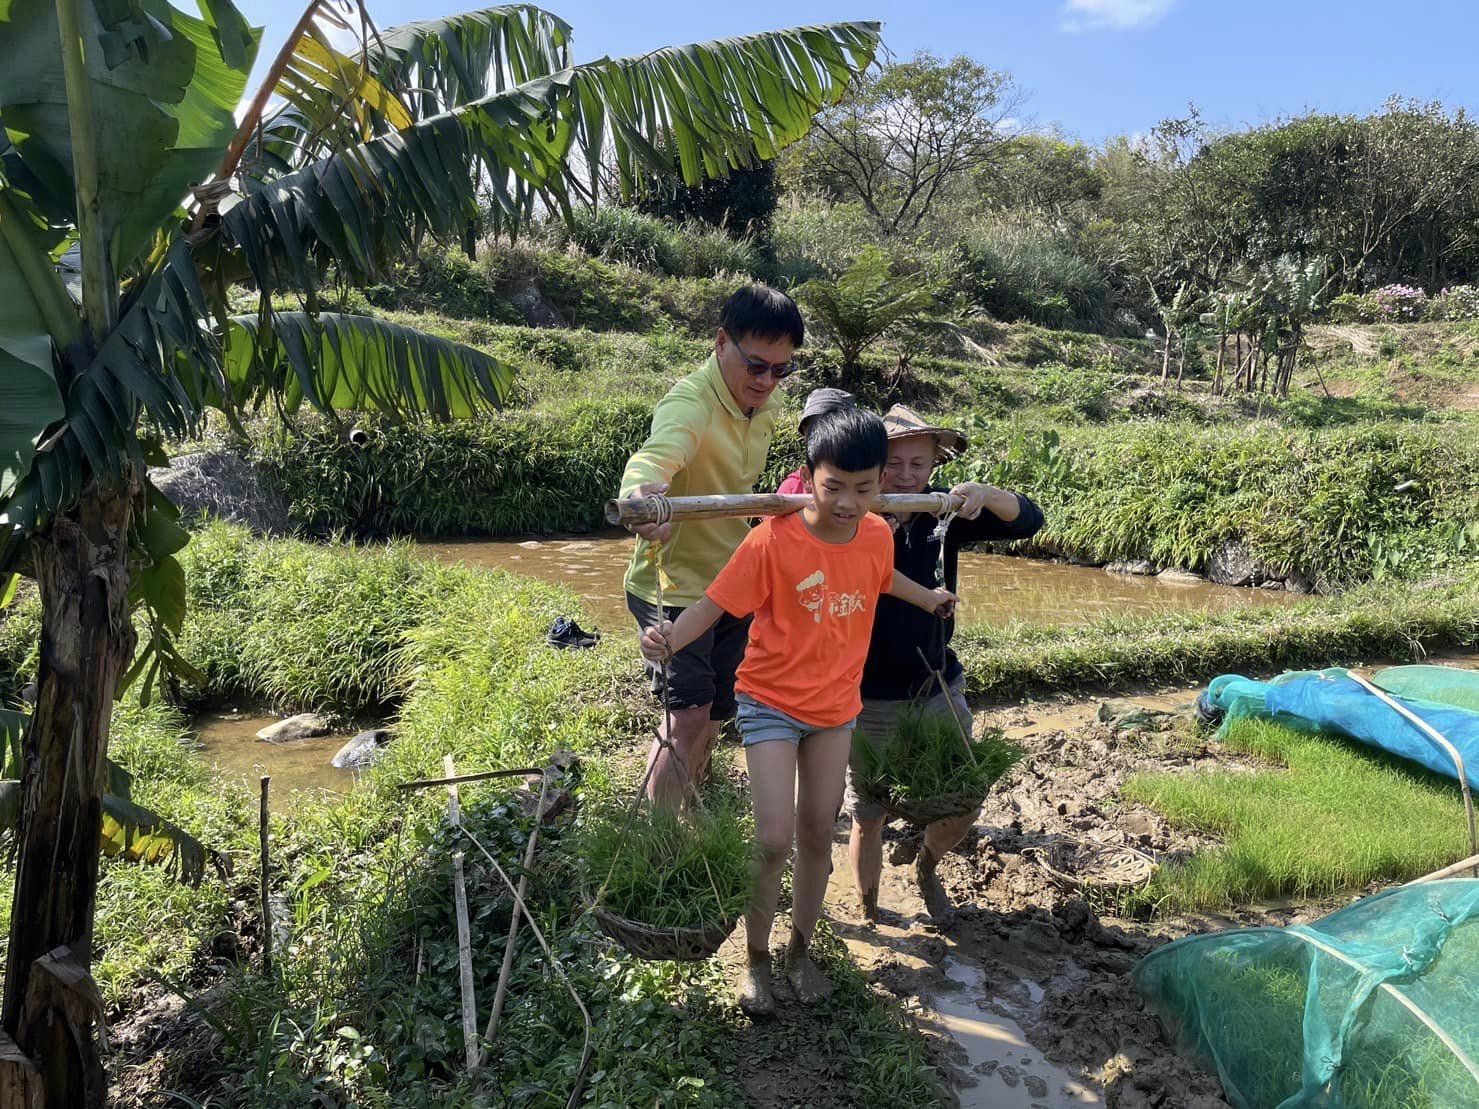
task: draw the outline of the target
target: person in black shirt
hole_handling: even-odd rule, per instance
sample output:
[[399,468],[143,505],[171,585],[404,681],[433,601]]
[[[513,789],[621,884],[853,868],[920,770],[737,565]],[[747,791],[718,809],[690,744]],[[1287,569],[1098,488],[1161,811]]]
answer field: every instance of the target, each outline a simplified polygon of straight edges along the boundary
[[[920,703],[928,713],[953,714],[968,725],[972,715],[965,700],[963,667],[949,646],[955,624],[883,595],[879,600],[861,686],[864,707],[856,728],[860,736],[888,735],[901,709]],[[1033,535],[1044,524],[1041,509],[1024,495],[969,481],[948,490],[964,498],[964,507],[950,523],[942,543],[934,534],[938,520],[923,512],[899,519],[894,528],[895,568],[924,587],[956,589],[959,547],[975,541],[1021,539]],[[938,488],[929,484],[935,465],[961,454],[967,441],[958,430],[932,426],[903,405],[895,405],[884,417],[891,446],[882,486],[883,493],[915,493]],[[865,917],[876,922],[882,863],[882,830],[887,818],[885,811],[856,794],[849,774],[845,803],[853,822],[849,853]],[[916,879],[930,915],[940,920],[949,914],[950,903],[935,873],[939,860],[958,843],[973,825],[978,812],[936,822],[927,828],[915,864]],[[932,669],[941,671],[949,688],[948,698],[939,688]]]

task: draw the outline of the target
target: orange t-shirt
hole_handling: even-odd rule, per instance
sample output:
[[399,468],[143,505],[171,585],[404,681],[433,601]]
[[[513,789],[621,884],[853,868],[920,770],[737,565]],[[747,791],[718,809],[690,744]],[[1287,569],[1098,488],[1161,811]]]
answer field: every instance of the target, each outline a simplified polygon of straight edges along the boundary
[[894,569],[894,541],[889,527],[878,515],[864,514],[852,541],[835,545],[818,539],[797,514],[765,519],[748,534],[706,592],[712,601],[734,616],[754,613],[746,654],[738,671],[736,690],[818,728],[835,727],[854,719],[861,710],[860,684],[878,598],[891,587]]

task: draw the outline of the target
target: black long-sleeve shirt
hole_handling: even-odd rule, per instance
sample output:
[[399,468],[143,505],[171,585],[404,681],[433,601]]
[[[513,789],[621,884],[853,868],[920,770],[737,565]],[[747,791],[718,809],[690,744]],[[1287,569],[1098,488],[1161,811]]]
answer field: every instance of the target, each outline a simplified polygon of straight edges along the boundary
[[[866,699],[905,700],[917,696],[934,678],[917,653],[918,648],[950,681],[963,670],[949,644],[954,632],[954,618],[943,621],[905,601],[884,594],[879,599],[861,685],[861,694]],[[944,585],[952,591],[956,589],[959,551],[962,544],[990,540],[1010,540],[1030,537],[1042,527],[1044,518],[1040,507],[1018,492],[1019,515],[1006,523],[984,508],[974,521],[956,517],[951,523],[944,540]],[[937,571],[941,541],[932,537],[938,520],[928,513],[918,513],[895,530],[895,569],[929,589],[941,585]]]

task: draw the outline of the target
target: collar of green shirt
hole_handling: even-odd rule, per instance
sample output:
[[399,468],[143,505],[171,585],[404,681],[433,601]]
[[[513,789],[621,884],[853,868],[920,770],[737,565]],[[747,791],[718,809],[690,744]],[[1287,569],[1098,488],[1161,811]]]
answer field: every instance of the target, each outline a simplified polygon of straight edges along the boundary
[[748,419],[761,412],[769,409],[775,404],[776,392],[772,392],[763,405],[749,412],[743,409],[733,395],[724,379],[719,364],[717,354],[711,354],[702,369],[707,384],[730,415],[739,419]]

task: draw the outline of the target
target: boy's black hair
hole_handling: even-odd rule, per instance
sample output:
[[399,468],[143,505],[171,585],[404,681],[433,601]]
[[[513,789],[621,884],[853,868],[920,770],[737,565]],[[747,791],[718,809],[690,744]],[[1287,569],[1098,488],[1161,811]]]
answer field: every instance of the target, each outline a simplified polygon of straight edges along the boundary
[[753,283],[737,290],[725,303],[720,316],[720,325],[731,338],[738,341],[752,335],[763,340],[789,339],[795,348],[800,348],[804,341],[804,325],[801,313],[795,301],[787,295],[765,284]]
[[882,420],[872,412],[857,408],[840,408],[816,416],[809,426],[806,440],[807,464],[814,474],[818,465],[825,463],[843,472],[857,472],[883,469],[888,459],[888,436]]

